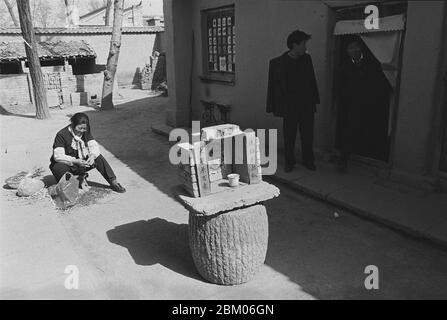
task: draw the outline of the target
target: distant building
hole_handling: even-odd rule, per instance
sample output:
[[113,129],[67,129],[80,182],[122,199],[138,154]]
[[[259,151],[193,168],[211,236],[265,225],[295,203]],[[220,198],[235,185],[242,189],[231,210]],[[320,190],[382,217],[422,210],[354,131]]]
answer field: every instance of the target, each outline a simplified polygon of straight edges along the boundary
[[164,26],[164,17],[160,15],[143,15],[143,22],[144,26]]
[[[141,1],[139,4],[128,7],[124,9],[123,16],[123,27],[139,27],[149,25],[144,23],[143,16],[143,6]],[[106,6],[102,7],[83,15],[79,19],[79,26],[104,26],[105,22]],[[113,21],[113,7],[110,14],[111,21]]]
[[[76,28],[35,28],[36,39],[39,43],[38,50],[45,81],[47,86],[50,105],[57,105],[61,102],[69,105],[73,96],[79,96],[82,92],[84,97],[90,98],[101,95],[105,68],[109,51],[112,28],[104,26],[86,27]],[[25,50],[25,45],[21,36],[21,30],[17,28],[0,29],[0,104],[24,104],[32,102],[31,85]],[[142,70],[152,63],[156,52],[164,52],[162,37],[164,28],[144,26],[142,27],[122,27],[122,39],[116,85],[121,86],[140,86],[140,79]]]

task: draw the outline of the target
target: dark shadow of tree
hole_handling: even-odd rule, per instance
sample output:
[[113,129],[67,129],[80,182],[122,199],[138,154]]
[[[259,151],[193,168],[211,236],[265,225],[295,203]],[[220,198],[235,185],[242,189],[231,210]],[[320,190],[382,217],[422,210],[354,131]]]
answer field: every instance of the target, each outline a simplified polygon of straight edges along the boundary
[[0,115],[9,116],[19,117],[26,118],[37,118],[33,115],[26,115],[13,113],[7,110],[2,106],[0,104]]

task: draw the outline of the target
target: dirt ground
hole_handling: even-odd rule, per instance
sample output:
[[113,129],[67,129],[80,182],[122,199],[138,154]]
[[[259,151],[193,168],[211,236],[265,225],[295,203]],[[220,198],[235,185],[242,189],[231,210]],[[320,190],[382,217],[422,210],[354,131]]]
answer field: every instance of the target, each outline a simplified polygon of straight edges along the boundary
[[[52,110],[52,120],[38,121],[28,114],[0,115],[1,133],[0,158],[1,164],[0,181],[18,172],[38,167],[45,167],[47,179],[52,180],[48,167],[54,137],[57,131],[68,124],[69,116],[76,112],[85,112],[90,116],[93,135],[100,144],[101,152],[111,165],[127,192],[123,195],[107,191],[84,206],[78,206],[66,212],[57,211],[50,199],[41,194],[33,198],[17,198],[14,191],[1,188],[0,241],[0,298],[7,299],[27,298],[32,299],[303,299],[343,299],[354,298],[367,299],[388,298],[392,299],[447,298],[447,254],[444,250],[422,243],[343,212],[334,218],[334,208],[299,195],[280,186],[282,196],[267,203],[270,227],[269,246],[265,265],[253,280],[240,286],[224,287],[208,283],[197,274],[188,247],[188,212],[177,200],[175,188],[179,181],[168,159],[170,145],[165,138],[151,132],[151,124],[164,123],[167,98],[161,97],[148,98],[139,90],[132,98],[122,99],[114,111],[100,111],[87,107],[74,107],[61,110]],[[381,273],[380,291],[369,291],[364,288],[365,270],[366,265],[377,265]],[[66,290],[67,266],[76,266],[79,271],[79,290]],[[90,180],[96,188],[108,190],[102,177],[96,172],[91,172]]]

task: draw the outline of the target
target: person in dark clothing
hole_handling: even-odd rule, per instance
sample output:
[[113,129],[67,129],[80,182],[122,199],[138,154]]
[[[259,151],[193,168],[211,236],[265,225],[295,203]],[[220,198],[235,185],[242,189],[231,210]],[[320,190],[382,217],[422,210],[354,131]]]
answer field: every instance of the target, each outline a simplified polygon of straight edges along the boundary
[[89,119],[87,115],[83,113],[77,113],[71,117],[71,124],[59,131],[56,136],[53,145],[53,153],[50,160],[50,169],[58,183],[65,173],[69,172],[79,177],[81,188],[83,181],[87,177],[87,172],[95,168],[97,169],[110,185],[112,189],[117,192],[122,193],[126,191],[117,181],[116,176],[112,169],[104,157],[100,153],[98,144],[94,139],[91,133],[90,128]]
[[312,37],[301,30],[296,30],[289,35],[287,39],[287,44],[289,51],[278,57],[271,60],[269,66],[268,92],[267,95],[267,113],[271,113],[275,116],[283,118],[284,143],[285,147],[285,172],[291,172],[296,164],[295,151],[296,134],[299,126],[301,140],[302,162],[304,166],[310,170],[316,170],[314,162],[313,143],[314,117],[316,110],[316,104],[320,103],[319,93],[313,66],[312,60],[310,55],[306,53],[307,47],[307,41]]
[[363,49],[359,40],[351,39],[347,44],[346,48],[347,58],[342,65],[340,74],[338,98],[339,114],[339,127],[341,155],[338,164],[338,170],[342,172],[346,171],[348,158],[353,153],[378,160],[387,161],[388,157],[388,128],[390,93],[392,88],[382,70],[380,63]]

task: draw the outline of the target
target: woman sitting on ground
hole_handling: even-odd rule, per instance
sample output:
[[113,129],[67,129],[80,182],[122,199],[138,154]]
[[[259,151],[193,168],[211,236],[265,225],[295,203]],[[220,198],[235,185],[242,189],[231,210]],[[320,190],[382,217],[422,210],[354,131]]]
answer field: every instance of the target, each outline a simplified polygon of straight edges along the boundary
[[65,173],[69,172],[80,177],[81,182],[86,176],[86,172],[94,168],[98,170],[111,186],[112,190],[122,193],[126,191],[117,181],[116,177],[112,169],[106,160],[100,153],[98,144],[91,135],[90,128],[89,119],[87,115],[83,113],[77,113],[71,117],[71,124],[59,131],[55,138],[53,146],[53,154],[50,160],[50,169],[58,182]]

